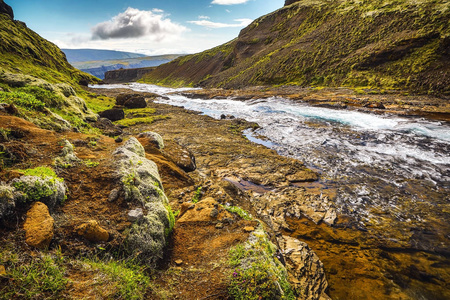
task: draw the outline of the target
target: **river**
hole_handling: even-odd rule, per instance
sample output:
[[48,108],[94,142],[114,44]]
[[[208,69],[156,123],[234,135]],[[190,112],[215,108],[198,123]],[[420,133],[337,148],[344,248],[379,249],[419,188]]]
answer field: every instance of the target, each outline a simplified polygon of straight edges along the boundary
[[[276,150],[279,154],[299,159],[321,174],[320,184],[323,189],[334,189],[336,193],[333,200],[339,214],[353,220],[347,225],[373,238],[371,244],[376,243],[378,248],[393,252],[426,253],[439,269],[433,270],[430,262],[426,269],[444,292],[420,287],[408,294],[415,299],[445,299],[448,295],[448,274],[450,244],[450,124],[414,117],[402,117],[386,114],[375,114],[354,110],[314,107],[303,103],[276,97],[265,99],[242,101],[230,99],[191,99],[172,92],[183,91],[136,83],[125,85],[96,86],[104,88],[128,88],[142,92],[151,92],[166,96],[156,100],[160,103],[180,106],[203,113],[217,119],[224,115],[259,123],[260,129],[245,132],[247,138]],[[414,259],[408,258],[415,269]]]

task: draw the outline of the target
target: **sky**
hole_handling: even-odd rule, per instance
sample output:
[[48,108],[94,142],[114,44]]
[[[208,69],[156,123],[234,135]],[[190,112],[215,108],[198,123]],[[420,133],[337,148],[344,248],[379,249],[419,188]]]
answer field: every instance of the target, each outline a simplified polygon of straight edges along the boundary
[[146,0],[4,0],[13,8],[16,20],[24,21],[28,27],[60,47],[73,49],[82,48],[114,50],[141,53],[149,55],[196,53],[220,45],[237,37],[240,31],[255,19],[278,9],[284,5],[284,0],[164,0],[160,1]]

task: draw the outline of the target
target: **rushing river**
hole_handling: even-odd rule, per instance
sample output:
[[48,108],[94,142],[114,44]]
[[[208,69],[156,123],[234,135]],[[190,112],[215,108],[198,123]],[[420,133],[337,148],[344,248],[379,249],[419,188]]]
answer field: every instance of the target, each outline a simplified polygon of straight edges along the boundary
[[[378,235],[383,247],[392,249],[407,248],[413,251],[422,251],[449,256],[450,246],[450,124],[443,122],[433,121],[421,118],[409,118],[386,114],[374,114],[352,110],[321,108],[280,98],[273,98],[244,101],[228,99],[190,99],[184,96],[170,93],[176,90],[135,83],[127,85],[111,85],[107,88],[124,87],[143,92],[153,92],[167,97],[158,99],[159,103],[181,106],[191,110],[199,111],[216,119],[223,115],[229,115],[258,123],[261,127],[255,131],[246,131],[248,139],[261,143],[276,150],[279,154],[297,158],[321,173],[321,184],[326,188],[336,188],[335,204],[339,213],[351,217],[356,228],[363,231],[370,231]],[[264,142],[259,136],[267,138]]]

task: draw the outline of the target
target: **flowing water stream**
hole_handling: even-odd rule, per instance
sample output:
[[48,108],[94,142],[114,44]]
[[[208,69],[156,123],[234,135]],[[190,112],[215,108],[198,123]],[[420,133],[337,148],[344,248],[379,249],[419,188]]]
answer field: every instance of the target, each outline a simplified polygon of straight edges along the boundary
[[[385,114],[380,115],[352,110],[342,110],[314,107],[306,104],[280,98],[273,98],[244,101],[228,99],[190,99],[184,96],[170,93],[177,90],[142,84],[133,83],[128,85],[100,86],[111,88],[129,88],[137,91],[153,92],[167,97],[156,100],[160,103],[181,106],[191,110],[199,111],[217,119],[224,114],[258,123],[261,127],[255,131],[245,131],[246,136],[251,140],[262,143],[283,155],[299,159],[321,173],[321,183],[323,187],[336,189],[335,205],[339,213],[351,217],[354,228],[363,232],[368,231],[379,239],[380,247],[387,249],[405,249],[441,255],[448,264],[450,249],[450,124],[419,118],[411,118]],[[416,299],[432,299],[425,296]]]

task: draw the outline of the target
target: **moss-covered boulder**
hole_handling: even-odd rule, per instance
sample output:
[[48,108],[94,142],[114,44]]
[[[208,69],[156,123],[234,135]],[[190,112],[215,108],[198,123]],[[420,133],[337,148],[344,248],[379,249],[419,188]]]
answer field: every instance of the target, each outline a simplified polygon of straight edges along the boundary
[[122,188],[124,192],[126,201],[128,201],[141,206],[145,212],[144,217],[133,224],[126,234],[126,246],[130,252],[136,255],[142,262],[153,265],[163,257],[163,252],[168,240],[168,237],[174,225],[174,217],[165,194],[163,188],[156,164],[145,157],[145,149],[133,136],[124,145],[117,148],[113,155],[117,163],[117,171],[122,184]]
[[246,242],[237,246],[230,251],[230,263],[234,270],[230,278],[229,291],[231,298],[240,300],[249,299],[289,299],[293,300],[297,299],[296,294],[288,281],[288,274],[286,269],[281,262],[281,254],[277,252],[277,248],[269,239],[261,224],[256,230],[252,232]]

